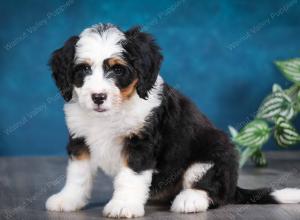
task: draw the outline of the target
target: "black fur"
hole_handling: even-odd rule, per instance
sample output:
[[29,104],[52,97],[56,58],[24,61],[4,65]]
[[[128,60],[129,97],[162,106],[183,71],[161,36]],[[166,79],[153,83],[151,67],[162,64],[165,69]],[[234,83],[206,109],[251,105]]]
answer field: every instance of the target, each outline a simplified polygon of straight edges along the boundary
[[148,96],[148,92],[153,86],[156,80],[160,67],[163,57],[160,52],[160,49],[151,35],[141,31],[141,27],[135,27],[125,32],[126,40],[122,43],[125,50],[124,55],[129,65],[131,65],[134,71],[136,72],[138,77],[137,92],[140,97],[146,99]]
[[84,82],[84,78],[88,75],[92,74],[91,68],[89,64],[81,63],[82,64],[78,64],[72,67],[71,73],[69,79],[70,77],[70,82],[77,87],[82,87]]
[[[238,157],[235,148],[226,134],[214,127],[205,116],[200,113],[194,105],[189,100],[174,89],[165,84],[162,96],[162,102],[160,106],[153,110],[153,114],[148,119],[146,125],[139,134],[126,139],[125,144],[129,167],[138,172],[149,169],[153,169],[157,171],[153,176],[151,187],[151,196],[154,198],[162,194],[170,199],[174,198],[180,189],[183,175],[189,166],[197,162],[208,163],[213,163],[214,165],[205,175],[200,181],[193,183],[193,188],[198,189],[205,190],[208,194],[212,201],[210,208],[216,207],[230,203],[276,203],[269,195],[272,189],[254,191],[248,190],[237,189],[238,167]],[[252,198],[263,192],[267,193],[255,201]]]
[[65,100],[66,101],[70,101],[72,97],[73,87],[72,82],[71,84],[70,77],[71,73],[74,63],[73,63],[75,51],[75,45],[79,39],[79,37],[77,36],[73,36],[67,40],[62,48],[58,49],[54,51],[51,58],[49,62],[50,67],[51,66],[53,74],[52,74],[54,79],[55,79],[56,84]]
[[237,187],[235,197],[234,203],[241,204],[278,204],[278,203],[270,194],[274,191],[270,188],[264,188],[251,190],[247,189],[243,189],[239,187]]
[[67,152],[70,158],[79,157],[83,154],[90,154],[90,153],[88,145],[86,145],[85,140],[84,138],[74,138],[70,136],[68,145],[67,146]]
[[116,28],[120,29],[119,28],[112,24],[108,23],[107,24],[103,24],[95,25],[93,29],[91,30],[94,32],[99,34],[100,35],[104,34],[102,33],[109,29],[112,28]]

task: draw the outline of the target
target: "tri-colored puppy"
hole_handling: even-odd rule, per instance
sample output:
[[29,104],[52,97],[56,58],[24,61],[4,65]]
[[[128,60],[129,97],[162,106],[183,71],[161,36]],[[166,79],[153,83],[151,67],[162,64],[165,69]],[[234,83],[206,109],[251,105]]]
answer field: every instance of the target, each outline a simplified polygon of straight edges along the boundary
[[64,46],[53,53],[50,62],[56,84],[65,100],[64,110],[70,137],[67,149],[70,156],[65,187],[59,193],[52,196],[46,201],[46,209],[56,211],[72,211],[80,209],[86,205],[90,196],[94,176],[98,168],[114,178],[114,190],[113,197],[104,208],[103,212],[105,216],[118,218],[123,217],[130,218],[144,215],[144,205],[149,199],[170,201],[171,211],[185,213],[203,212],[210,208],[231,203],[300,203],[300,189],[273,190],[269,189],[248,190],[237,187],[238,171],[238,158],[233,145],[225,134],[213,126],[191,101],[165,83],[159,73],[162,57],[160,49],[150,34],[142,32],[138,27],[124,32],[112,24],[99,24],[86,29],[78,36],[74,36],[67,40]]

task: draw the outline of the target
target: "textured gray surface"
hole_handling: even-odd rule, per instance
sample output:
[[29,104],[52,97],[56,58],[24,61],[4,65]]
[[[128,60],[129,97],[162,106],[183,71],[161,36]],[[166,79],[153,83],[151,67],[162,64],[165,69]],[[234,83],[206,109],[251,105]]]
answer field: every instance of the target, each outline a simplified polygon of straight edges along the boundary
[[[100,172],[95,181],[92,198],[88,206],[83,210],[70,213],[48,212],[44,209],[44,204],[47,197],[60,190],[64,184],[65,178],[65,170],[67,162],[67,158],[42,157],[28,158],[2,158],[0,160],[0,219],[87,219],[98,219],[102,218],[102,208],[109,199],[112,192],[112,184],[110,179]],[[230,205],[204,213],[184,215],[185,214],[175,214],[168,211],[168,207],[161,206],[147,205],[145,217],[140,219],[195,219],[200,220],[205,219],[275,219],[300,219],[300,205],[296,204],[294,205]],[[248,166],[242,170],[239,182],[240,186],[252,188],[266,186],[272,186],[276,188],[288,187],[300,187],[300,152],[274,152],[267,155],[269,159],[269,167],[262,169],[255,169],[251,166]]]

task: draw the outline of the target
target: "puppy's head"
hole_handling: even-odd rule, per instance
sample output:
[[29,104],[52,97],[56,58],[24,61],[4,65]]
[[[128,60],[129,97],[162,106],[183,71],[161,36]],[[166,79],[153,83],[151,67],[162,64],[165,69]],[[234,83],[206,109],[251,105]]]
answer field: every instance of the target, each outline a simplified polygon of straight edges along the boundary
[[67,40],[62,48],[54,51],[50,60],[50,64],[56,84],[60,91],[66,102],[72,101],[78,101],[83,108],[93,111],[101,112],[120,109],[123,103],[137,95],[143,99],[147,99],[149,92],[153,87],[158,75],[162,58],[159,48],[154,41],[151,35],[143,32],[137,27],[124,32],[110,24],[99,24],[86,29],[78,36],[74,36]]

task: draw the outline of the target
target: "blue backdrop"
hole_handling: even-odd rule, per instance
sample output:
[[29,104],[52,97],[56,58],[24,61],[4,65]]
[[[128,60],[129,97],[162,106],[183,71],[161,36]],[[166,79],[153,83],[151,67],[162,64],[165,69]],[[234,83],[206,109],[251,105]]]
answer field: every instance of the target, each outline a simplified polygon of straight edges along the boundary
[[[300,0],[214,1],[179,0],[175,1],[141,1],[137,0],[125,1],[82,1],[76,0],[56,1],[11,1],[2,2],[0,17],[1,28],[0,43],[1,72],[0,77],[0,114],[1,120],[0,155],[54,155],[65,154],[65,145],[67,141],[67,131],[62,110],[63,103],[51,78],[47,62],[52,51],[61,46],[70,35],[78,34],[87,26],[101,22],[108,22],[116,24],[125,29],[137,24],[153,34],[163,49],[164,57],[161,73],[165,80],[189,96],[216,125],[226,131],[229,124],[239,128],[251,119],[263,97],[270,92],[272,83],[276,82],[285,87],[289,84],[276,69],[272,63],[275,60],[300,56]],[[272,144],[266,149],[277,149]]]

